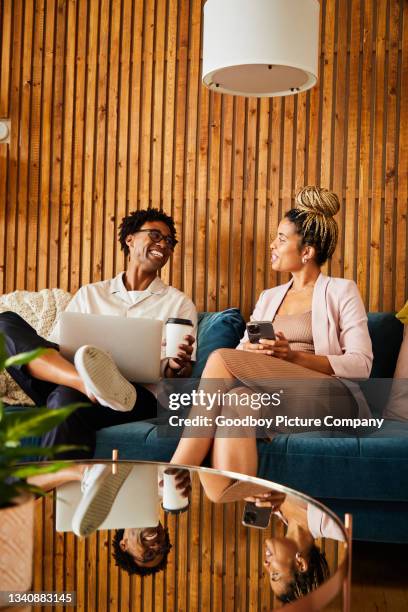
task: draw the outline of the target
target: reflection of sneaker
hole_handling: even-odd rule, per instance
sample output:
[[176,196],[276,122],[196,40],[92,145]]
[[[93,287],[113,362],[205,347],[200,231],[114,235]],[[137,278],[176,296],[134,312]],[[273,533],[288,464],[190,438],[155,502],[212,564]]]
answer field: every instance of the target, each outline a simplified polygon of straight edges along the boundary
[[90,468],[86,468],[81,482],[82,498],[76,510],[72,520],[72,528],[75,534],[79,536],[88,536],[99,528],[108,515],[119,491],[132,469],[132,465],[120,464],[116,464],[116,474],[112,474],[112,465],[108,465],[96,464]]
[[109,407],[117,411],[131,411],[135,405],[137,395],[134,386],[125,379],[119,371],[111,356],[103,350],[93,346],[85,345],[78,349],[75,354],[75,366],[86,387],[87,393],[92,394],[101,405]]

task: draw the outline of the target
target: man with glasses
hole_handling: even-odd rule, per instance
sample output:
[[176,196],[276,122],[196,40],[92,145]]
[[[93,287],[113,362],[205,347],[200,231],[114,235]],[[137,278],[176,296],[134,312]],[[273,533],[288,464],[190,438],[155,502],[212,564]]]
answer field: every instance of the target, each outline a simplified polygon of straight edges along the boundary
[[[45,353],[27,365],[10,368],[9,372],[24,391],[39,405],[45,404],[50,408],[59,408],[78,401],[93,401],[92,407],[77,410],[61,425],[43,436],[41,443],[45,446],[56,444],[74,444],[87,446],[88,450],[77,450],[60,454],[65,458],[78,458],[93,457],[97,430],[114,425],[153,418],[157,411],[157,400],[151,390],[139,384],[128,382],[123,378],[108,353],[91,346],[82,359],[76,359],[75,366],[60,355],[58,344],[59,336],[58,326],[54,331],[50,341],[41,338],[30,325],[15,313],[8,312],[0,315],[0,332],[4,333],[8,355],[12,355],[31,350],[40,346],[48,349]],[[158,273],[167,262],[177,243],[175,226],[171,217],[156,209],[135,211],[123,219],[119,229],[119,240],[124,253],[129,258],[127,270],[118,274],[115,278],[83,286],[68,304],[67,311],[83,313],[158,319],[164,322],[170,317],[189,319],[193,322],[192,334],[185,336],[175,359],[165,359],[163,346],[161,370],[164,377],[188,377],[191,373],[191,361],[196,357],[194,344],[197,326],[197,314],[194,304],[184,293],[167,285],[159,278]],[[109,392],[115,386],[115,403],[111,401]]]

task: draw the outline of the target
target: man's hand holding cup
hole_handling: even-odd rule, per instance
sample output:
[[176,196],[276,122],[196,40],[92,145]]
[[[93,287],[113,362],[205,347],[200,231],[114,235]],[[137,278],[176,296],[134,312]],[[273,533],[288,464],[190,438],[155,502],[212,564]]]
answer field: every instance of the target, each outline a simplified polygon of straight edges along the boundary
[[189,376],[191,373],[191,359],[193,352],[193,346],[196,339],[188,332],[191,332],[193,325],[191,320],[175,318],[170,318],[166,324],[166,356],[169,360],[165,373],[166,377],[182,376]]

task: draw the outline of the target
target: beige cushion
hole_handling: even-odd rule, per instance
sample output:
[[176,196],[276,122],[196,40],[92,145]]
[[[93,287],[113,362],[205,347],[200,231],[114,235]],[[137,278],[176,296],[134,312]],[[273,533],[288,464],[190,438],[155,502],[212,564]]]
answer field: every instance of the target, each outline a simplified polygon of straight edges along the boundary
[[[71,298],[71,294],[60,289],[44,289],[38,292],[20,291],[16,291],[12,293],[6,294],[0,297],[0,312],[12,311],[17,313],[31,325],[41,337],[48,338],[59,316],[65,309]],[[8,373],[4,371],[0,373],[0,396],[6,404],[12,404],[33,405],[32,401],[22,390]]]
[[388,403],[383,415],[386,418],[404,421],[408,421],[408,325],[405,324],[403,340],[401,345],[394,376],[394,380]]

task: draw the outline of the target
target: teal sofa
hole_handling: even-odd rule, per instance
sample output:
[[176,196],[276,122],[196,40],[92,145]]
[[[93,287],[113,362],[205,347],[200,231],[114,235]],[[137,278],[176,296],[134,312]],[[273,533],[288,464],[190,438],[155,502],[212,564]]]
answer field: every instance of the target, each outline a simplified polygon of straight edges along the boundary
[[[259,476],[288,486],[317,498],[343,517],[345,512],[352,512],[354,521],[354,538],[362,540],[408,543],[408,422],[387,421],[381,431],[369,432],[358,437],[347,437],[341,434],[316,432],[277,435],[272,442],[259,441]],[[392,313],[370,313],[368,319],[374,355],[371,379],[364,390],[375,416],[380,416],[386,404],[403,334],[403,326]],[[159,436],[158,420],[138,422],[103,429],[98,432],[95,458],[110,458],[112,449],[117,448],[122,459],[156,460],[165,461],[170,460],[178,439]],[[199,319],[198,352],[193,376],[199,378],[210,352],[220,347],[235,347],[244,331],[245,324],[237,308],[217,313],[201,313]],[[381,384],[372,385],[373,379],[381,379]],[[27,444],[34,444],[36,440],[30,439]]]
[[[304,433],[278,435],[270,444],[259,440],[259,476],[304,492],[320,500],[341,516],[350,511],[354,519],[354,535],[356,539],[389,542],[408,542],[408,424],[389,420],[381,430],[358,437],[345,437],[340,434]],[[98,431],[96,458],[110,458],[112,448],[118,448],[121,459],[169,460],[178,441],[159,436],[157,421],[121,425]],[[374,414],[379,417],[385,405],[402,339],[403,327],[392,313],[369,313],[369,329],[373,344],[374,360],[371,378],[382,379],[380,386],[368,385],[365,391]],[[243,333],[244,323],[237,309],[230,309],[221,313],[204,313],[200,314],[197,363],[193,376],[199,376],[210,352],[219,346],[234,347]]]

